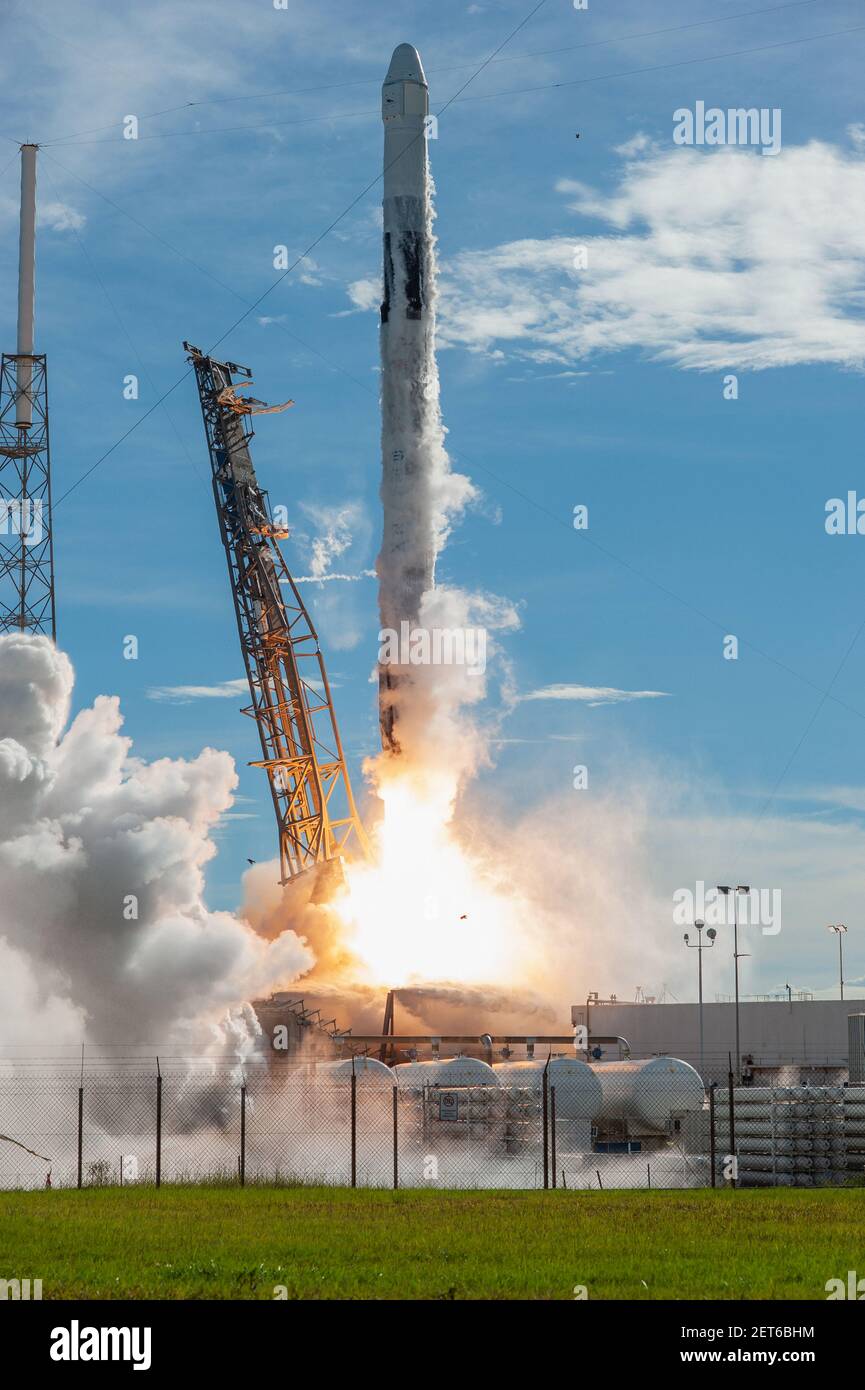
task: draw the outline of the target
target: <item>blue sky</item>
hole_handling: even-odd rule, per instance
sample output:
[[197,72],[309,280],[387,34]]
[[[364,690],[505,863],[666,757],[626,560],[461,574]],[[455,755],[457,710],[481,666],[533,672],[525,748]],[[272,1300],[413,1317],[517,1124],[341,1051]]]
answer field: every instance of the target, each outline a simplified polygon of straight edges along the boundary
[[[749,881],[783,891],[785,930],[756,950],[745,988],[832,987],[837,971],[825,922],[849,922],[849,979],[865,979],[865,922],[860,911],[865,797],[861,536],[826,536],[825,502],[865,486],[861,460],[865,191],[861,94],[865,6],[857,0],[796,5],[588,3],[548,0],[442,115],[430,152],[436,187],[442,282],[440,373],[451,455],[484,494],[456,531],[438,569],[442,580],[502,596],[520,608],[521,630],[504,637],[508,678],[519,696],[502,723],[493,764],[469,793],[474,805],[568,803],[574,763],[589,765],[591,791],[610,804],[639,790],[659,899],[696,880]],[[213,906],[235,906],[247,857],[270,858],[276,837],[242,697],[164,695],[185,686],[217,689],[242,673],[194,383],[188,378],[80,484],[75,484],[184,373],[183,338],[208,348],[243,316],[221,345],[228,357],[251,366],[262,398],[297,402],[292,412],[260,422],[254,450],[260,481],[292,516],[289,564],[308,575],[316,538],[336,536],[335,572],[359,574],[373,566],[379,537],[376,289],[380,258],[379,184],[343,213],[381,169],[380,81],[398,41],[419,47],[438,112],[531,10],[529,4],[295,3],[63,4],[8,5],[0,22],[0,312],[8,351],[14,344],[18,140],[40,141],[37,348],[49,354],[60,638],[77,667],[77,706],[116,692],[139,757],[192,756],[205,744],[230,750],[239,765],[241,798],[222,828],[208,886]],[[356,782],[378,733],[371,671],[378,627],[374,580],[307,585]],[[695,106],[781,108],[783,150],[674,147],[673,112]],[[249,313],[274,280],[273,247],[298,255],[339,218],[308,259]],[[583,687],[666,694],[590,704]],[[589,506],[589,531],[573,531],[574,505]],[[139,661],[123,661],[122,638],[138,635]],[[629,979],[589,983],[630,998]],[[139,140],[122,139],[121,120],[139,116]],[[139,400],[123,400],[126,374],[140,376]],[[723,660],[724,635],[739,637],[739,660]],[[723,377],[738,375],[739,399],[723,399]],[[588,269],[571,268],[574,246],[588,247]]]

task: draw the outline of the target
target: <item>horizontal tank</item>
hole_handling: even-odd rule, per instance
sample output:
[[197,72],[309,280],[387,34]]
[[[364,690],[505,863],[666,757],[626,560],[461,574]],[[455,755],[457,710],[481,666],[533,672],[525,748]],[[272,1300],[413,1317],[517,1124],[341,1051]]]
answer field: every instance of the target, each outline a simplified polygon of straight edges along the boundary
[[384,1087],[392,1089],[396,1085],[392,1069],[376,1058],[368,1057],[355,1057],[317,1064],[314,1073],[317,1079],[350,1085],[353,1069],[359,1085]]
[[511,1061],[494,1064],[493,1070],[505,1088],[525,1088],[542,1093],[544,1068],[548,1066],[548,1085],[554,1089],[557,1120],[594,1120],[601,1112],[603,1093],[601,1083],[587,1062],[571,1057],[558,1057],[548,1060]]
[[703,1082],[695,1069],[685,1062],[671,1057],[656,1057],[651,1059],[594,1063],[591,1068],[601,1083],[603,1095],[601,1119],[610,1121],[626,1119],[630,1129],[653,1133],[664,1132],[672,1117],[677,1117],[686,1112],[702,1110],[705,1096]]
[[425,1086],[452,1088],[474,1086],[499,1086],[499,1078],[491,1066],[480,1059],[469,1057],[457,1057],[448,1059],[397,1064],[393,1069],[397,1087],[421,1091]]

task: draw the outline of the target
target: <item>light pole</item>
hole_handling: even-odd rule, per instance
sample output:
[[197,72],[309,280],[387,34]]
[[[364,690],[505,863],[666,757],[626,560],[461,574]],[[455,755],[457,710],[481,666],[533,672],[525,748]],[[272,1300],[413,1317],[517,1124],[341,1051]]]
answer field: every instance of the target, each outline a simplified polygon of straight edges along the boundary
[[735,1037],[736,1059],[736,1072],[737,1082],[741,1082],[740,1022],[739,1007],[739,977],[738,962],[740,957],[750,953],[738,953],[738,896],[743,893],[747,895],[750,891],[750,887],[746,885],[738,885],[734,888],[729,885],[718,885],[716,890],[726,896],[733,893],[734,913],[734,968],[735,990]]
[[715,929],[711,927],[707,929],[707,936],[709,940],[709,945],[704,947],[702,940],[702,932],[705,925],[703,919],[696,919],[694,925],[698,933],[698,943],[695,945],[689,941],[689,933],[684,933],[684,940],[688,949],[698,949],[698,987],[699,1009],[699,1035],[700,1069],[702,1078],[704,1070],[704,1045],[702,953],[704,949],[709,949],[714,946],[717,933]]
[[826,928],[837,935],[839,947],[839,968],[840,998],[843,1002],[844,996],[843,959],[843,935],[847,933],[847,927],[843,924],[831,924]]

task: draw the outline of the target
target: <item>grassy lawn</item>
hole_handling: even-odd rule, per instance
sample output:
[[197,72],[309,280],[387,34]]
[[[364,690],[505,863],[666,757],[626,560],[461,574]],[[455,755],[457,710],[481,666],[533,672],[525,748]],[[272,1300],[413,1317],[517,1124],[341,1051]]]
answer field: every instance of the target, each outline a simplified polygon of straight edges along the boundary
[[825,1281],[853,1269],[865,1272],[865,1192],[838,1190],[636,1192],[386,1191],[224,1186],[0,1192],[0,1277],[42,1278],[44,1298],[272,1299],[275,1285],[286,1285],[289,1298],[416,1299],[512,1298],[571,1299],[575,1285],[587,1285],[589,1299],[762,1298],[825,1299]]

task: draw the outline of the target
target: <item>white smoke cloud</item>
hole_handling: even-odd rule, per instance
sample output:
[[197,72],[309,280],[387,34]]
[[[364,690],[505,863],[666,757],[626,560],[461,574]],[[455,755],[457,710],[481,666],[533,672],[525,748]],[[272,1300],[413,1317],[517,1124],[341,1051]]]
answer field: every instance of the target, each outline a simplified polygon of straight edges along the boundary
[[20,980],[12,1012],[19,1024],[60,1025],[66,1033],[85,1018],[88,1038],[98,1042],[162,1041],[185,1030],[205,1030],[219,1015],[261,992],[293,981],[311,962],[311,952],[291,931],[268,943],[229,912],[208,910],[204,900],[204,867],[215,852],[210,832],[231,804],[237,779],[230,755],[206,748],[194,760],[162,759],[150,764],[133,756],[116,697],[100,696],[66,728],[74,681],[71,663],[46,637],[0,635],[0,930],[6,962],[12,961]]
[[[477,673],[467,664],[434,663],[412,668],[412,679],[399,704],[399,738],[413,775],[423,779],[425,769],[431,773],[434,784],[441,787],[443,774],[452,798],[479,767],[488,764],[490,741],[514,701],[509,663],[498,636],[516,631],[521,624],[517,608],[503,597],[439,584],[424,594],[418,616],[418,628],[425,632],[484,633],[486,670]],[[487,706],[482,717],[480,710],[490,693],[490,678],[495,672],[500,678],[500,704]],[[391,774],[399,776],[399,767],[391,767]]]

